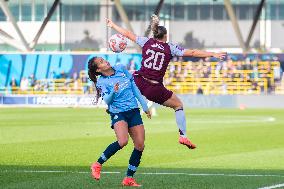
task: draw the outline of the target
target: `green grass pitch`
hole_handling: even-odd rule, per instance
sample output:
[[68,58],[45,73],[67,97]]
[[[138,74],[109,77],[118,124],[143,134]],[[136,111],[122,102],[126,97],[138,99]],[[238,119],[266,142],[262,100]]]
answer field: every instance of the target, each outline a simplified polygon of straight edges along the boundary
[[[172,189],[180,188],[184,189],[190,188],[197,189],[260,188],[268,186],[281,186],[284,182],[284,110],[267,109],[259,110],[249,109],[245,110],[231,109],[187,109],[186,113],[188,120],[188,132],[193,142],[197,144],[197,149],[190,150],[178,144],[178,135],[173,110],[162,108],[157,110],[158,116],[149,120],[143,115],[146,132],[146,142],[141,164],[135,177],[143,188],[167,188]],[[103,109],[91,108],[0,108],[0,188],[6,189],[15,188],[27,189],[36,188],[40,189],[45,188],[75,188],[121,188],[120,182],[124,176],[133,145],[131,140],[126,148],[120,151],[104,164],[102,177],[99,183],[90,177],[89,165],[95,162],[107,145],[115,140],[113,130],[109,128],[110,119]]]

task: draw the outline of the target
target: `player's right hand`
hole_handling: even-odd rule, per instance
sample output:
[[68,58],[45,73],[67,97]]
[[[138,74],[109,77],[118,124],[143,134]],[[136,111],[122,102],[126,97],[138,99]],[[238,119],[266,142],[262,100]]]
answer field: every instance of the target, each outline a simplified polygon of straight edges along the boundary
[[107,26],[111,28],[115,25],[114,24],[112,21],[113,20],[111,20],[107,18],[106,17]]
[[145,112],[148,118],[151,119],[151,112],[149,110]]
[[227,53],[225,52],[219,52],[221,53],[216,53],[215,52],[214,57],[220,59],[221,60],[225,60],[227,56]]
[[114,87],[114,91],[117,92],[119,89],[119,83],[116,83]]

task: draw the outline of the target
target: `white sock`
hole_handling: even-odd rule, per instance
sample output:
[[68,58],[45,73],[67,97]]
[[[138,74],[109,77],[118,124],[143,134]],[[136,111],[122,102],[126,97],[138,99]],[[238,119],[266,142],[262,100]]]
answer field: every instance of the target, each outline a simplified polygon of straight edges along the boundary
[[185,114],[182,108],[180,109],[175,110],[176,120],[177,125],[179,129],[180,136],[185,138],[186,136],[186,121]]
[[157,116],[157,112],[155,107],[153,105],[150,109],[152,116]]

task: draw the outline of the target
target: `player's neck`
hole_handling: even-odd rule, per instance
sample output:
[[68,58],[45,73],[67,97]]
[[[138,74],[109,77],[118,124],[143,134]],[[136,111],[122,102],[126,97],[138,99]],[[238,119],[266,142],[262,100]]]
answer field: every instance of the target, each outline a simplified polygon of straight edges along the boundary
[[114,75],[115,71],[113,68],[109,68],[111,69],[106,70],[103,72],[102,73],[103,76],[109,76]]
[[157,41],[162,43],[166,43],[167,42],[162,39],[156,39]]

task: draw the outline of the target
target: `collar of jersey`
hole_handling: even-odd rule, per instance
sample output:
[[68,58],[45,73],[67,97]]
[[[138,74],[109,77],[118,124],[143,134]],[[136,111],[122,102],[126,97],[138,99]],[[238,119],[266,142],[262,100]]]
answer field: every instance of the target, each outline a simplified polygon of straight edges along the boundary
[[113,66],[112,68],[114,71],[114,73],[112,75],[108,76],[100,75],[105,78],[113,76],[116,74],[116,70]]

